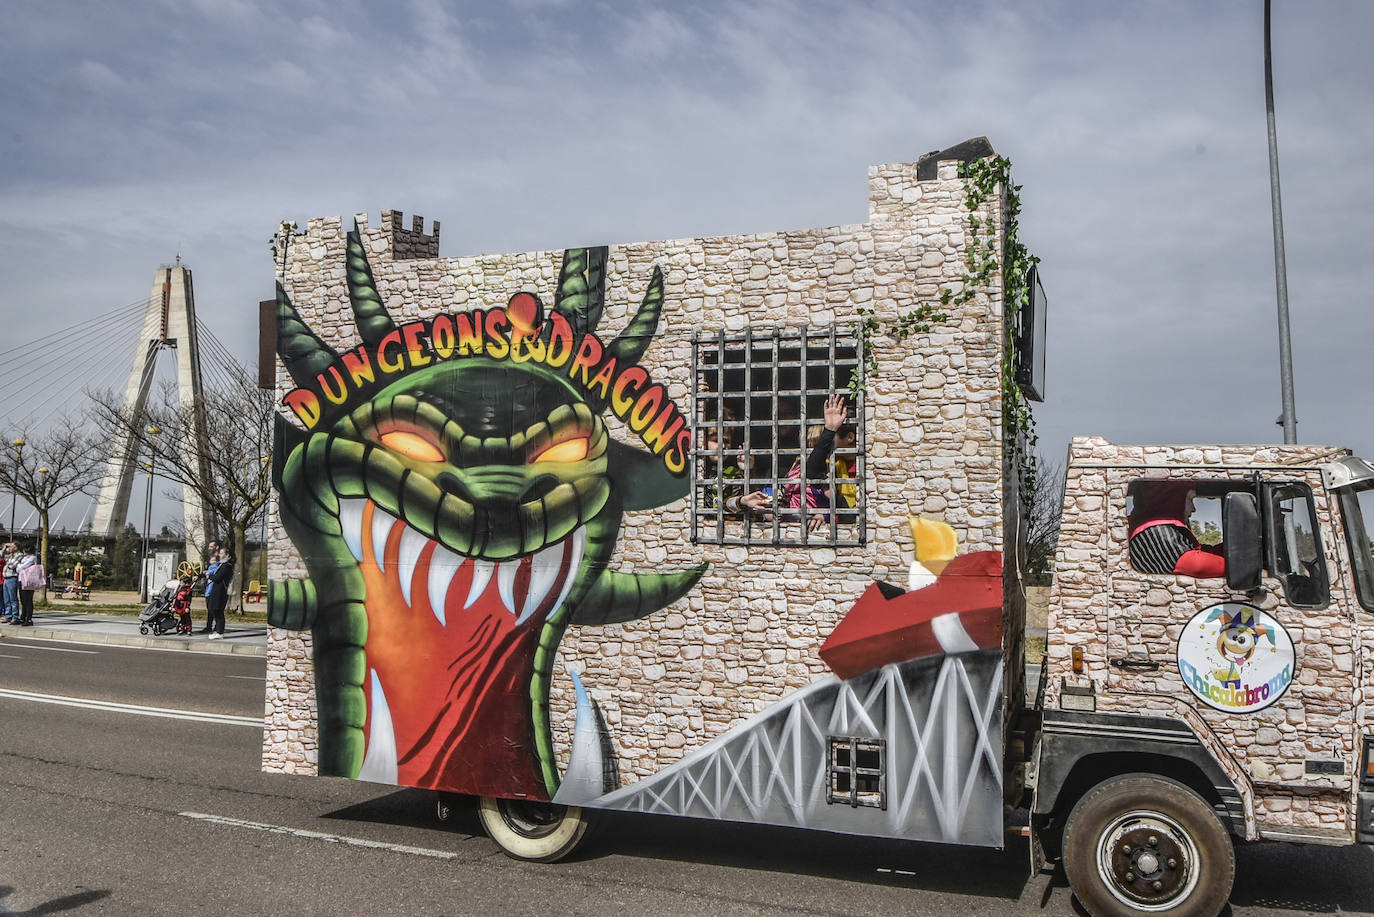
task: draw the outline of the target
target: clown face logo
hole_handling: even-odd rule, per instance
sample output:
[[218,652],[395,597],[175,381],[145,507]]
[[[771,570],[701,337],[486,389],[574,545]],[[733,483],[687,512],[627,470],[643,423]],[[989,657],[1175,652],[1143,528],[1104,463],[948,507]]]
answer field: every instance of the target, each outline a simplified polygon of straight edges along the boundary
[[1186,625],[1179,639],[1177,657],[1180,674],[1191,692],[1210,707],[1230,713],[1248,713],[1264,709],[1278,700],[1291,685],[1295,672],[1295,653],[1290,637],[1272,616],[1253,606],[1240,603],[1222,603],[1199,612]]

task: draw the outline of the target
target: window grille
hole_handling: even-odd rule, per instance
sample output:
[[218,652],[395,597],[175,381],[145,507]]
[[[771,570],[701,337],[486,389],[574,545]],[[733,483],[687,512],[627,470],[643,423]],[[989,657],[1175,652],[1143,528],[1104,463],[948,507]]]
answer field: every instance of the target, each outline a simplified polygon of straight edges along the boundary
[[829,783],[827,797],[827,804],[847,804],[853,807],[865,806],[886,809],[885,752],[885,741],[881,739],[830,736],[829,741]]
[[[693,364],[696,368],[692,399],[694,459],[692,515],[692,536],[696,542],[728,545],[853,546],[865,541],[865,439],[862,396],[855,400],[849,390],[851,379],[861,375],[862,356],[854,336],[831,327],[747,328],[739,332],[693,333]],[[808,427],[815,433],[822,427],[825,399],[834,393],[846,396],[850,411],[821,477],[807,479]],[[754,512],[740,505],[740,497],[758,492],[765,494],[766,508]]]

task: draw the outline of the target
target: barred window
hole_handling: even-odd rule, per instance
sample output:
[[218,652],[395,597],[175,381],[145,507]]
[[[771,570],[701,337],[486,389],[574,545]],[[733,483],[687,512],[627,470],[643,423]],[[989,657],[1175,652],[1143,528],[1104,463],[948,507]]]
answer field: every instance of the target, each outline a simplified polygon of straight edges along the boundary
[[[694,454],[692,529],[695,542],[729,545],[842,546],[863,544],[865,511],[863,403],[849,395],[850,381],[861,374],[861,356],[854,336],[831,327],[747,328],[739,332],[693,333],[693,360],[696,378],[693,390]],[[844,395],[849,415],[833,437],[833,450],[824,457],[824,471],[814,471],[830,437],[825,435],[824,412],[827,397]],[[812,456],[818,441],[822,449]]]
[[852,807],[867,806],[887,810],[885,740],[879,738],[845,737],[829,736],[829,781],[826,804],[847,804]]

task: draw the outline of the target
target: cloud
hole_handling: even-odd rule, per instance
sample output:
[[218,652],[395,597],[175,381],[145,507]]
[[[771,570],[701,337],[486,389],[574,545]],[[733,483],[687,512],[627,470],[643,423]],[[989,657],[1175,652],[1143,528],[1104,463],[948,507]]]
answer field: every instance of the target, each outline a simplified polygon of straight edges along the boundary
[[82,60],[76,70],[76,74],[81,83],[94,92],[101,93],[122,90],[126,87],[125,80],[109,67],[101,62],[92,60]]
[[[867,218],[866,166],[908,159],[980,134],[1013,159],[1024,200],[1023,237],[1041,257],[1052,310],[1048,402],[1039,411],[1044,448],[1056,453],[1073,433],[1101,432],[1123,440],[1272,439],[1278,409],[1272,249],[1258,4],[935,3],[931,2],[575,3],[398,3],[382,8],[352,0],[178,4],[166,1],[90,7],[80,24],[48,5],[27,4],[0,38],[0,76],[14,91],[12,116],[0,138],[8,167],[0,177],[0,237],[13,263],[0,314],[28,314],[35,333],[144,295],[152,270],[182,248],[214,332],[247,356],[254,352],[252,308],[272,287],[265,241],[279,220],[397,208],[443,220],[445,255],[836,225]],[[1374,142],[1374,64],[1363,46],[1374,25],[1374,5],[1318,3],[1275,8],[1276,89],[1301,429],[1374,453],[1369,411],[1349,395],[1374,385],[1366,349],[1374,328],[1367,290],[1374,289],[1374,182],[1362,155]]]

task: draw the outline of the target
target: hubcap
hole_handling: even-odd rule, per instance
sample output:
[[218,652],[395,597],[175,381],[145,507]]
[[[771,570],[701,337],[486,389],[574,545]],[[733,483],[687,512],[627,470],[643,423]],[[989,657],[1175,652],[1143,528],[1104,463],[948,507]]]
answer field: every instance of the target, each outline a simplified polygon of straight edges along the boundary
[[1168,909],[1189,895],[1197,884],[1197,849],[1188,833],[1174,820],[1156,812],[1140,810],[1126,813],[1116,818],[1099,837],[1097,863],[1100,877],[1118,900],[1140,910],[1155,911]]
[[566,806],[531,801],[513,800],[498,800],[498,807],[503,820],[513,831],[527,838],[537,838],[544,837],[554,832],[562,822],[566,812]]

